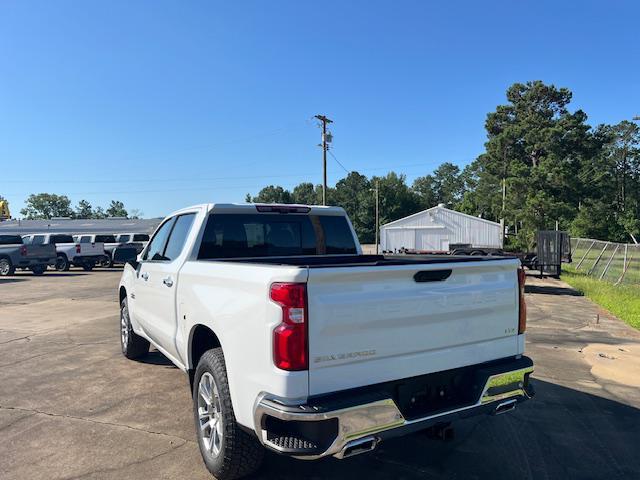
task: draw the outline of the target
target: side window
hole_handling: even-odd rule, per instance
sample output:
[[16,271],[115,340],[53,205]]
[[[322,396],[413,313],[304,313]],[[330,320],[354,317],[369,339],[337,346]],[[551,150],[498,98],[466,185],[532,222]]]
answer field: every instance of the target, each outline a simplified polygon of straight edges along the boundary
[[23,237],[23,243],[26,245],[30,245],[32,242],[32,237],[26,236],[28,237]]
[[148,246],[143,257],[143,260],[165,260],[163,254],[168,236],[175,221],[175,216],[164,223],[155,234]]
[[196,214],[187,214],[178,216],[169,238],[165,251],[164,256],[166,260],[171,261],[177,258],[181,253],[186,242],[186,238],[190,231]]
[[80,239],[80,243],[91,243],[91,237],[89,236],[81,236]]
[[32,240],[32,244],[36,244],[36,245],[40,244],[44,244],[45,238],[43,235],[35,235]]

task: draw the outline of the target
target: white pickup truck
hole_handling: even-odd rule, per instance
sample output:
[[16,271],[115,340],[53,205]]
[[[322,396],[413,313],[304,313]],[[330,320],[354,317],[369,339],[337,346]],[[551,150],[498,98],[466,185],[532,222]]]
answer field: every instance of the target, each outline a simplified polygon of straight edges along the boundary
[[73,237],[67,234],[31,234],[23,236],[23,242],[28,245],[47,245],[51,244],[55,245],[57,257],[56,258],[55,269],[59,271],[68,271],[71,265],[78,267],[82,267],[85,271],[91,271],[97,263],[105,257],[104,247],[103,243],[90,243],[84,244],[76,243]]
[[387,257],[362,254],[357,238],[343,208],[314,206],[207,204],[177,211],[163,221],[136,262],[126,265],[119,285],[121,348],[130,360],[147,354],[150,342],[190,377],[198,443],[207,469],[219,479],[238,478],[258,469],[265,448],[301,459],[342,458],[372,450],[384,439],[438,426],[466,416],[509,411],[533,394],[528,380],[534,365],[524,354],[525,336],[524,274],[516,258],[464,256]]

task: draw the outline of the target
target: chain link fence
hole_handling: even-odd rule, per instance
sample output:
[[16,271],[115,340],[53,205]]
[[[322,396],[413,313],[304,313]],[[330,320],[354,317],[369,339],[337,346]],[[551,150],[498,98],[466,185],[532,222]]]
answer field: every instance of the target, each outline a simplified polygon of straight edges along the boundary
[[640,245],[619,243],[583,238],[571,238],[571,246],[573,265],[576,271],[582,272],[597,279],[612,283],[617,285],[621,284],[640,285]]

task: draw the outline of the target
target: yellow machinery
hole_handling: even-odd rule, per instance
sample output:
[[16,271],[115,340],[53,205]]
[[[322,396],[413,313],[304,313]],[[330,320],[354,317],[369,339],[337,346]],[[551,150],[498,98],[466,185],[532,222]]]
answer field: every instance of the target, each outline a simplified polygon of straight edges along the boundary
[[8,201],[4,200],[0,200],[0,221],[5,220],[7,220],[11,218]]

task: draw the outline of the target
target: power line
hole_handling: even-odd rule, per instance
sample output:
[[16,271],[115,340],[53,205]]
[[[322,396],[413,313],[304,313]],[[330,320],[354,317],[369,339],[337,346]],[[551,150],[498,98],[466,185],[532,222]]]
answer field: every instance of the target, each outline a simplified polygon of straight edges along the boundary
[[[53,179],[48,178],[44,179],[6,179],[2,180],[7,184],[12,183],[63,183],[103,184],[114,183],[120,184],[127,183],[142,183],[147,184],[152,183],[206,181],[245,179],[289,178],[303,176],[312,176],[316,172],[303,172],[292,174],[262,175],[243,176],[213,177],[158,178],[154,179],[145,178],[133,179],[122,178],[110,180],[83,180]],[[351,171],[366,172],[404,168],[427,166],[436,164],[436,161],[419,163],[394,165],[366,168],[354,169]],[[349,173],[351,172],[338,162],[343,169]],[[329,150],[330,154],[338,161],[334,154]]]
[[343,170],[348,174],[352,173],[336,158],[336,157],[330,149],[328,152]]

